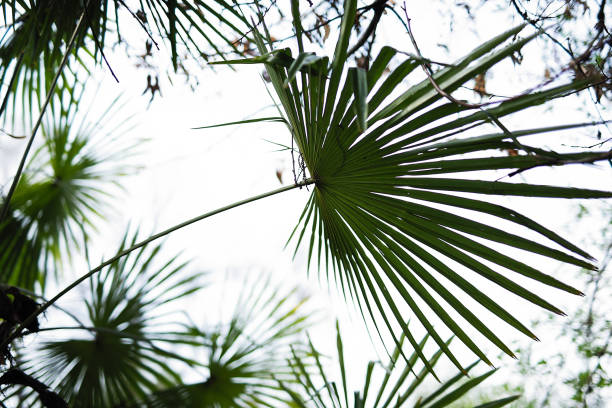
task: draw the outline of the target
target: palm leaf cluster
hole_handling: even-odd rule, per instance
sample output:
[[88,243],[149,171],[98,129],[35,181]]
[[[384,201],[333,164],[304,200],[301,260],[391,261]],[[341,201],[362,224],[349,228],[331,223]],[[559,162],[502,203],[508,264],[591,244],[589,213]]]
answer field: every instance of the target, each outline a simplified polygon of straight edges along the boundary
[[[200,289],[198,282],[199,274],[183,274],[186,263],[179,260],[177,256],[165,260],[161,255],[162,243],[152,247],[145,247],[114,263],[90,280],[89,289],[83,300],[88,318],[82,320],[71,313],[76,326],[65,328],[70,333],[77,329],[84,335],[45,341],[35,353],[22,355],[23,365],[35,378],[52,387],[73,407],[113,407],[122,403],[144,398],[150,393],[164,387],[172,386],[181,380],[176,368],[170,361],[194,364],[194,362],[172,351],[171,347],[184,341],[182,335],[174,333],[180,329],[180,325],[169,323],[163,312],[176,301]],[[131,236],[126,233],[119,249],[124,249],[136,242],[137,234]],[[26,395],[16,392],[22,399],[22,403],[32,403],[33,394]]]
[[122,139],[123,133],[128,130],[131,120],[125,120],[120,126],[108,127],[103,122],[116,116],[123,107],[116,98],[96,120],[91,121],[82,114],[77,114],[77,103],[72,101],[60,108],[54,105],[44,118],[42,129],[43,142],[29,162],[11,200],[7,219],[0,227],[0,281],[32,290],[37,282],[44,287],[48,272],[59,273],[63,259],[68,260],[69,248],[81,248],[97,218],[102,218],[121,177],[134,172],[135,167],[127,164],[125,160],[135,153],[135,142],[125,143]]
[[288,406],[289,397],[278,384],[278,380],[292,382],[291,366],[288,360],[293,347],[297,356],[302,356],[304,351],[299,346],[304,332],[313,322],[312,312],[307,304],[309,297],[300,293],[297,287],[288,290],[281,285],[272,283],[271,276],[256,274],[244,279],[236,296],[229,296],[233,301],[233,311],[228,319],[201,328],[195,325],[188,326],[186,333],[205,355],[203,362],[206,374],[205,381],[181,385],[154,393],[138,406],[163,407],[259,407]]
[[[512,278],[512,272],[574,295],[581,292],[489,244],[498,243],[560,261],[592,269],[589,255],[555,233],[511,209],[464,194],[575,198],[602,198],[612,196],[610,192],[552,186],[489,181],[468,177],[470,172],[505,169],[519,170],[536,166],[560,164],[588,158],[588,153],[561,154],[524,145],[518,138],[582,125],[569,125],[510,132],[499,120],[507,115],[583,89],[587,84],[578,80],[512,98],[475,111],[445,99],[428,78],[396,95],[407,77],[424,62],[414,57],[391,63],[399,54],[394,48],[383,47],[367,72],[359,67],[347,69],[347,48],[356,11],[356,0],[347,0],[333,59],[304,52],[298,2],[291,2],[299,53],[294,59],[289,49],[269,49],[270,35],[253,28],[261,55],[254,58],[223,62],[233,64],[264,64],[282,109],[282,114],[315,187],[296,227],[298,247],[309,234],[308,257],[340,285],[344,294],[356,301],[364,317],[374,323],[378,332],[385,328],[397,344],[399,327],[426,366],[429,361],[406,324],[405,309],[409,308],[432,338],[460,370],[464,370],[426,314],[428,309],[479,358],[490,364],[487,356],[464,329],[466,323],[511,357],[513,352],[484,321],[463,302],[466,295],[509,325],[532,338],[537,338],[518,318],[470,281],[478,275],[512,294],[559,315],[562,311]],[[448,67],[434,73],[432,80],[447,94],[520,50],[540,33],[517,37],[526,28],[523,24],[493,38]],[[540,239],[531,239],[476,220],[483,214],[539,234]],[[456,137],[460,132],[492,122],[501,128],[500,132],[471,137]],[[515,156],[498,154],[509,149],[522,153]],[[449,306],[462,320],[450,315]]]
[[[284,386],[291,396],[296,407],[305,408],[313,407],[322,408],[398,408],[411,406],[415,408],[441,408],[450,406],[495,373],[496,368],[468,379],[462,372],[439,384],[433,391],[425,392],[422,386],[431,373],[426,366],[415,372],[412,367],[416,365],[419,357],[415,351],[405,361],[400,354],[405,338],[403,334],[386,364],[370,361],[363,376],[363,387],[353,390],[350,384],[350,372],[346,362],[350,360],[350,356],[346,355],[340,330],[337,324],[337,335],[336,340],[338,365],[333,374],[324,358],[310,341],[308,357],[294,356],[291,361],[297,385],[292,388]],[[518,394],[480,404],[476,408],[499,408],[505,406],[518,399]],[[427,359],[428,366],[434,367],[443,354],[443,349],[439,349]],[[466,373],[475,368],[481,361],[476,361],[465,368]],[[426,335],[419,343],[420,348],[424,347],[430,337]]]
[[[222,320],[202,327],[172,317],[179,301],[202,288],[201,274],[185,273],[186,262],[180,262],[178,256],[163,260],[163,243],[152,247],[144,247],[114,263],[92,279],[83,299],[87,318],[79,318],[77,310],[67,311],[76,326],[44,327],[41,332],[52,330],[63,334],[41,342],[35,351],[20,349],[16,360],[20,375],[29,382],[3,382],[7,403],[31,406],[52,407],[38,394],[41,388],[54,390],[70,407],[225,407],[284,406],[290,403],[290,398],[278,381],[293,383],[290,355],[303,356],[305,352],[301,347],[303,333],[313,322],[312,310],[307,306],[309,298],[295,287],[290,289],[271,282],[271,277],[259,273],[242,280],[238,295],[230,295],[233,310],[227,321]],[[119,250],[129,247],[137,241],[137,234],[126,234]],[[194,371],[204,379],[198,382],[185,382],[181,375]]]
[[[13,113],[18,113],[16,102],[21,99],[21,109],[25,112],[38,107],[48,91],[65,53],[71,54],[66,68],[60,76],[58,91],[70,89],[79,81],[79,76],[90,74],[91,62],[98,63],[105,59],[112,41],[119,43],[126,40],[121,34],[121,27],[127,23],[139,25],[144,29],[152,42],[157,43],[156,38],[166,40],[170,47],[173,66],[176,71],[179,61],[179,53],[183,49],[198,60],[212,53],[223,55],[225,49],[240,53],[234,41],[246,31],[244,18],[237,5],[224,0],[204,1],[150,0],[135,2],[119,0],[84,0],[76,2],[72,0],[38,0],[34,1],[2,0],[2,15],[4,22],[4,31],[0,41],[0,80],[7,85],[0,113],[2,117],[7,106],[13,105]],[[73,34],[75,38],[73,49],[66,49]]]

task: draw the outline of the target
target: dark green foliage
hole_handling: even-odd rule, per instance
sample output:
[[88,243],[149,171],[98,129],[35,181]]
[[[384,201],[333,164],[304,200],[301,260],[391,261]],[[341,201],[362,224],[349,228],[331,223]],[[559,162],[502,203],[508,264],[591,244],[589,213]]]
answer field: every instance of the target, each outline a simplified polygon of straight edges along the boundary
[[[353,390],[347,381],[347,369],[344,362],[352,357],[345,356],[342,337],[337,325],[337,348],[339,365],[337,370],[332,370],[330,366],[311,343],[308,357],[300,357],[294,354],[291,361],[297,385],[293,387],[285,387],[292,397],[297,407],[306,408],[312,407],[329,408],[333,407],[346,408],[381,408],[388,407],[441,408],[449,406],[485,380],[494,373],[495,369],[468,379],[464,374],[460,373],[441,383],[433,390],[424,395],[419,387],[432,372],[424,365],[419,372],[414,369],[419,357],[416,352],[405,359],[401,357],[405,336],[402,335],[388,362],[370,362],[364,374],[363,387]],[[516,395],[488,402],[475,408],[491,408],[504,407],[520,397]],[[426,362],[430,367],[434,367],[444,352],[439,348]],[[421,349],[428,342],[428,335],[419,342]],[[478,361],[465,368],[467,373],[478,365]],[[317,367],[312,371],[310,367]]]
[[[144,248],[123,258],[104,270],[90,281],[89,293],[83,300],[87,310],[87,318],[84,322],[76,321],[75,330],[83,330],[84,337],[46,341],[38,352],[24,355],[28,370],[50,385],[74,407],[112,407],[123,401],[133,401],[155,390],[173,385],[181,379],[169,361],[193,364],[191,360],[182,357],[169,349],[169,345],[182,343],[182,336],[173,330],[166,319],[160,319],[163,307],[198,290],[197,274],[182,275],[185,264],[180,262],[176,256],[169,259],[160,259],[161,244],[148,248]],[[135,243],[138,234],[126,235],[120,249]]]
[[[128,22],[142,27],[157,45],[157,40],[167,40],[170,46],[174,71],[178,69],[180,51],[184,49],[196,59],[206,58],[208,51],[224,56],[223,48],[239,53],[234,42],[234,37],[243,35],[246,25],[239,7],[224,0],[206,1],[202,0],[186,1],[143,0],[138,2],[139,9],[132,9],[122,0],[40,0],[32,1],[2,0],[2,10],[5,26],[0,46],[0,78],[3,83],[11,83],[11,88],[5,91],[0,117],[5,122],[6,107],[11,106],[13,120],[17,112],[17,100],[21,101],[22,111],[35,111],[42,103],[65,53],[70,53],[68,67],[62,74],[57,92],[59,97],[66,90],[71,90],[79,81],[80,74],[88,75],[93,63],[111,64],[105,58],[105,51],[109,52],[110,34],[119,42],[124,41],[120,28]],[[72,34],[76,34],[75,43],[71,50],[65,50]],[[129,21],[119,19],[120,14],[131,16]]]
[[261,406],[266,407],[287,406],[288,397],[279,386],[277,380],[292,382],[291,367],[288,361],[292,348],[298,349],[297,355],[302,356],[300,348],[302,334],[313,322],[312,310],[308,310],[308,297],[299,294],[298,287],[288,290],[272,282],[271,277],[261,273],[244,279],[237,294],[228,296],[233,302],[233,311],[228,320],[206,325],[202,328],[189,326],[186,333],[196,347],[201,348],[205,355],[202,365],[207,373],[205,381],[179,385],[152,394],[137,406],[156,407],[215,407],[224,408]]
[[[556,129],[528,129],[513,133],[500,124],[499,118],[567,95],[588,85],[588,81],[575,81],[501,101],[485,108],[471,109],[453,102],[447,103],[437,87],[448,94],[520,50],[540,33],[518,37],[526,25],[517,26],[486,42],[455,63],[434,73],[432,77],[398,93],[403,80],[423,63],[408,57],[393,69],[389,63],[399,53],[391,47],[383,47],[367,72],[344,68],[358,1],[347,0],[333,59],[319,58],[303,51],[300,15],[294,10],[294,27],[300,54],[294,59],[288,49],[274,50],[265,26],[264,33],[253,27],[261,57],[224,63],[264,63],[288,127],[315,187],[296,228],[297,246],[309,232],[309,263],[314,259],[330,281],[334,279],[345,295],[357,303],[363,316],[380,331],[382,325],[396,342],[399,327],[424,363],[428,362],[406,324],[402,308],[409,308],[445,354],[462,370],[463,369],[415,298],[419,298],[477,357],[490,364],[488,358],[462,327],[465,321],[508,355],[514,354],[492,329],[452,292],[457,288],[509,325],[535,339],[535,335],[509,311],[471,284],[456,268],[458,264],[527,301],[560,315],[564,312],[530,290],[513,281],[509,271],[578,296],[582,292],[533,267],[476,240],[495,242],[593,270],[589,255],[550,230],[512,210],[480,199],[465,197],[464,193],[567,198],[611,198],[611,192],[472,179],[466,174],[450,178],[451,173],[509,169],[519,172],[532,167],[557,164],[609,155],[560,154],[521,144],[518,137],[546,132]],[[457,214],[466,209],[473,213],[491,215],[540,234],[568,251],[561,251],[543,240],[529,239]],[[498,125],[503,132],[468,138],[455,135],[490,122]],[[509,149],[523,153],[516,157],[492,152]],[[448,305],[462,317],[461,323],[447,313]],[[449,289],[441,278],[448,279],[456,288]],[[471,158],[460,157],[470,152]]]
[[[133,172],[136,167],[125,164],[125,159],[131,155],[137,142],[126,143],[120,140],[125,126],[115,129],[113,135],[109,135],[102,122],[113,117],[122,107],[115,102],[96,120],[90,122],[77,114],[77,103],[72,101],[58,113],[54,108],[48,115],[42,129],[43,143],[32,158],[18,184],[10,204],[9,216],[0,229],[0,282],[32,290],[38,282],[43,288],[51,270],[58,277],[63,263],[69,259],[68,248],[81,248],[96,221],[102,217],[120,177]],[[129,126],[129,120],[124,124]]]

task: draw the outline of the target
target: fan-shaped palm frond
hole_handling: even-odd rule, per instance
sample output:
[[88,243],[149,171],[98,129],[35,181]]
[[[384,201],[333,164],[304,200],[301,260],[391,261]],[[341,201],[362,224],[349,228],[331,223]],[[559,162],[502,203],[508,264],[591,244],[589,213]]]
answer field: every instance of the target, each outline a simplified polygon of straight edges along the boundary
[[[297,407],[340,408],[365,407],[380,408],[396,408],[412,406],[416,408],[441,408],[449,406],[492,375],[496,370],[494,369],[466,380],[464,373],[459,373],[441,384],[431,392],[420,391],[420,387],[431,372],[424,365],[419,372],[412,371],[419,357],[415,351],[405,362],[399,354],[405,338],[403,334],[388,362],[384,365],[379,362],[370,362],[364,374],[364,383],[361,389],[350,389],[345,360],[351,356],[344,356],[343,343],[338,325],[337,327],[338,370],[332,370],[310,341],[309,357],[294,356],[291,362],[298,387],[290,387],[280,383],[290,395]],[[497,408],[505,406],[521,396],[515,395],[488,402],[474,408]],[[428,365],[434,367],[444,352],[439,348],[428,360]],[[419,347],[423,348],[429,339],[427,334],[419,343]],[[464,369],[467,373],[479,364],[478,360]],[[316,370],[308,368],[316,366]]]
[[[367,72],[357,67],[345,70],[348,43],[356,10],[356,0],[346,0],[339,38],[332,61],[303,51],[298,2],[293,0],[294,23],[300,54],[294,59],[289,49],[269,50],[262,35],[254,29],[261,57],[220,63],[264,63],[289,127],[315,187],[298,223],[297,246],[310,232],[309,263],[314,256],[321,270],[325,266],[329,280],[332,273],[345,295],[356,299],[364,318],[369,317],[379,331],[384,326],[398,343],[395,327],[399,326],[423,362],[428,361],[405,323],[405,308],[409,308],[446,355],[462,370],[461,366],[427,316],[424,305],[484,362],[490,362],[480,348],[463,329],[465,321],[507,354],[514,355],[493,330],[459,298],[466,295],[516,329],[535,339],[535,335],[498,302],[472,284],[466,273],[456,270],[457,264],[522,298],[556,314],[562,311],[514,280],[509,271],[575,295],[580,292],[514,257],[502,253],[482,241],[501,244],[590,269],[589,255],[547,228],[506,207],[456,193],[542,197],[585,198],[612,197],[610,192],[551,186],[488,181],[450,174],[502,169],[522,170],[535,166],[585,162],[611,157],[607,152],[592,155],[583,153],[561,154],[524,145],[517,138],[582,125],[570,125],[510,132],[500,123],[499,118],[585,88],[586,82],[572,82],[515,97],[474,111],[454,102],[446,104],[444,96],[514,53],[538,36],[538,32],[512,41],[525,27],[520,25],[484,43],[463,58],[397,95],[404,79],[424,62],[409,57],[394,68],[389,63],[399,53],[391,47],[383,47]],[[511,232],[501,226],[504,221],[540,234],[568,251]],[[490,122],[497,124],[504,131],[475,137],[454,137],[463,131]],[[481,215],[498,217],[500,226],[489,225],[479,220]],[[494,153],[498,149],[522,152],[514,157]],[[464,321],[458,320],[447,311],[450,306]]]
[[[176,332],[181,326],[163,317],[168,305],[200,289],[196,281],[201,274],[182,275],[186,263],[178,261],[178,255],[166,260],[161,257],[161,244],[153,247],[145,247],[114,263],[90,280],[90,287],[84,302],[87,309],[87,323],[78,322],[78,326],[58,329],[69,329],[82,331],[85,335],[66,339],[55,339],[44,342],[37,351],[24,357],[26,370],[54,389],[73,407],[113,407],[143,398],[151,392],[171,386],[181,381],[174,364],[184,362],[192,365],[192,361],[170,350],[169,346],[182,343],[185,338]],[[127,232],[119,250],[130,246],[138,238],[136,233],[130,239]]]
[[217,407],[222,408],[287,406],[287,397],[278,385],[277,380],[292,381],[291,370],[287,360],[291,355],[291,347],[295,347],[297,355],[302,355],[299,345],[303,331],[312,323],[312,310],[307,310],[306,304],[308,297],[300,294],[297,287],[288,291],[280,285],[274,285],[269,277],[258,274],[245,279],[235,302],[236,296],[222,298],[223,302],[234,305],[233,313],[227,321],[203,328],[191,327],[189,333],[206,353],[204,364],[208,372],[207,378],[204,382],[182,385],[155,393],[138,406],[156,407]]
[[[36,109],[45,96],[66,52],[71,55],[66,69],[60,78],[58,91],[62,92],[72,87],[77,80],[77,72],[82,69],[89,70],[92,62],[99,63],[104,56],[104,51],[109,49],[107,34],[115,34],[118,42],[125,41],[121,34],[120,16],[129,16],[147,32],[154,42],[153,35],[163,38],[170,45],[174,70],[178,68],[181,46],[198,59],[212,52],[224,56],[222,49],[229,49],[240,54],[235,43],[237,37],[243,37],[247,26],[238,5],[223,0],[203,1],[149,0],[136,2],[136,6],[125,0],[85,0],[77,2],[73,0],[44,0],[27,2],[14,0],[1,1],[5,29],[0,42],[0,79],[10,87],[5,92],[0,117],[12,97],[12,104],[16,104],[16,94],[21,93],[23,113]],[[72,35],[76,35],[73,50],[65,50]]]
[[0,282],[32,289],[37,282],[44,287],[49,269],[58,273],[62,254],[70,254],[69,248],[79,247],[87,237],[88,232],[97,218],[101,217],[113,194],[112,186],[119,186],[118,182],[121,177],[134,171],[134,166],[126,164],[125,159],[134,153],[135,143],[126,145],[121,138],[130,125],[129,119],[122,126],[111,128],[112,134],[101,123],[119,112],[122,108],[116,99],[98,119],[92,122],[77,113],[77,103],[70,103],[63,109],[52,108],[46,116],[42,129],[44,142],[30,161],[23,176],[20,180],[10,203],[10,216],[0,228]]

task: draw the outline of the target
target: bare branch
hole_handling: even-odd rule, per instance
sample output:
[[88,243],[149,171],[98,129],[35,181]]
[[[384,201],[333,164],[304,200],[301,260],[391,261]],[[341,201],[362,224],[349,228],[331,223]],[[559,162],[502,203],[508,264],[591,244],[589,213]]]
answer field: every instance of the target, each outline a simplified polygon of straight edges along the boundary
[[374,10],[374,15],[368,26],[356,43],[347,51],[347,57],[354,53],[369,40],[367,39],[374,34],[381,17],[384,11],[387,6],[387,0],[377,0],[368,7]]
[[593,164],[596,162],[606,160],[610,161],[612,158],[612,149],[611,151],[595,153],[588,157],[580,159],[569,160],[557,159],[547,156],[538,156],[537,159],[541,160],[541,162],[522,168],[516,170],[508,174],[507,177],[512,177],[516,175],[524,172],[531,169],[544,166],[561,166],[571,164]]

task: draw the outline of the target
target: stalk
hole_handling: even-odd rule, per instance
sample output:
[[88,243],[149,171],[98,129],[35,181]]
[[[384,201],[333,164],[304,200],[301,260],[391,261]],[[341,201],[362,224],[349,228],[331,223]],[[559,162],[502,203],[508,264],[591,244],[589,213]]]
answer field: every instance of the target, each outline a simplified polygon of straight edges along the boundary
[[77,286],[82,282],[129,253],[173,232],[212,216],[243,205],[290,190],[303,187],[314,183],[315,179],[309,178],[295,184],[283,187],[230,204],[187,220],[149,237],[118,253],[112,257],[78,278],[49,300],[41,305],[35,312],[30,315],[20,324],[16,327],[14,332],[0,345],[1,349],[19,336],[24,328],[59,299]]
[[[8,212],[9,204],[24,168],[26,160],[33,143],[36,134],[41,124],[45,112],[52,98],[60,76],[66,64],[77,36],[85,17],[86,9],[89,5],[89,0],[80,16],[80,17],[68,43],[63,57],[53,80],[42,107],[31,133],[31,135],[25,150],[23,154],[18,168],[8,193],[4,201],[0,215],[0,224],[1,226]],[[10,88],[6,91],[10,93]],[[18,63],[20,63],[21,57]]]

